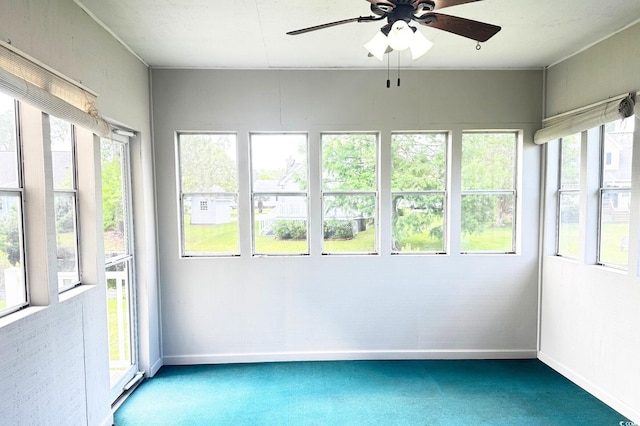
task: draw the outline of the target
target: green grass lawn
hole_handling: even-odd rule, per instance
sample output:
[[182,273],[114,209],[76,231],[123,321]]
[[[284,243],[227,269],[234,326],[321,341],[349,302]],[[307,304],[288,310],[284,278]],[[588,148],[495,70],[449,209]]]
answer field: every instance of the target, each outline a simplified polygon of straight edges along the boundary
[[[117,311],[117,300],[114,298],[107,298],[108,316],[109,344],[109,360],[119,360],[119,349],[118,345],[119,341],[118,336]],[[127,300],[125,299],[122,306],[124,313],[125,324],[124,327],[126,335],[124,336],[125,346],[125,356],[129,359],[129,328],[127,311],[128,307]]]
[[491,227],[480,233],[462,233],[461,250],[464,252],[495,252],[500,253],[511,252],[513,249],[512,244],[512,227]]

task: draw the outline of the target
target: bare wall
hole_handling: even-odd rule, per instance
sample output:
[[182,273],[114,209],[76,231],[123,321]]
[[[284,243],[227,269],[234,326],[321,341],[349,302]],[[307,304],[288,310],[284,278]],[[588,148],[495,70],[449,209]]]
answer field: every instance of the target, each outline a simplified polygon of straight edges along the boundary
[[[169,364],[314,359],[461,357],[532,357],[536,356],[539,170],[540,150],[530,141],[541,120],[542,71],[430,71],[402,72],[402,86],[385,89],[386,71],[286,71],[178,70],[156,69],[152,73],[157,187],[164,362]],[[389,186],[389,140],[393,130],[448,130],[452,132],[452,214],[450,254],[441,256],[390,256],[390,213],[383,206],[380,219],[380,256],[322,256],[319,235],[312,236],[309,257],[251,257],[249,233],[240,234],[243,256],[235,258],[180,259],[175,156],[175,131],[238,131],[241,200],[239,204],[240,220],[249,225],[248,134],[252,131],[300,131],[309,133],[311,160],[311,232],[320,230],[318,164],[321,131],[381,131],[381,198],[383,205]],[[463,129],[522,129],[524,137],[521,190],[521,246],[517,255],[461,255],[459,234],[460,144]]]

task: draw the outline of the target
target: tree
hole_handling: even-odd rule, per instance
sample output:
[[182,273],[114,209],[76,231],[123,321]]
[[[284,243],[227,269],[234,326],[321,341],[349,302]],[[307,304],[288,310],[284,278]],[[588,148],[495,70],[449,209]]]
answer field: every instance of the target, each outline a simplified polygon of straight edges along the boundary
[[20,241],[20,228],[18,224],[18,212],[16,206],[11,206],[8,214],[0,216],[0,252],[4,252],[6,254],[8,262],[13,266],[20,262],[21,258]]
[[[376,191],[376,168],[377,148],[375,135],[367,134],[343,134],[339,135],[326,135],[323,139],[323,153],[322,157],[323,173],[323,190],[327,192],[371,192]],[[325,210],[330,211],[338,209],[348,210],[364,217],[373,217],[375,212],[375,198],[370,196],[352,195],[340,195],[325,198]]]
[[[462,179],[462,191],[514,190],[515,182],[516,138],[514,133],[464,133],[463,138]],[[462,225],[462,231],[469,233],[481,232],[485,226],[502,226],[512,223],[514,196],[505,194],[493,194],[471,193],[463,196],[462,203],[463,220]]]
[[182,192],[237,192],[237,177],[235,157],[231,156],[230,151],[236,147],[228,135],[180,135],[180,167]]
[[[444,191],[446,187],[446,169],[447,135],[443,133],[417,133],[415,134],[394,134],[392,140],[392,170],[391,181],[393,194],[392,201],[393,245],[396,250],[403,250],[409,247],[416,250],[426,250],[437,246],[442,247],[444,215],[444,195],[420,193],[426,191]],[[415,236],[419,236],[419,243]]]

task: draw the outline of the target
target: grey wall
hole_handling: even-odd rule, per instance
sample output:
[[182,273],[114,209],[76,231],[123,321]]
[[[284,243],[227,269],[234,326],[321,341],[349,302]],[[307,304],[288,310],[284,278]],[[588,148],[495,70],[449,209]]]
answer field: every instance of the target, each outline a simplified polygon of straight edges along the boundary
[[[169,364],[304,359],[458,357],[511,357],[536,355],[539,173],[540,149],[530,141],[541,120],[542,71],[457,71],[403,72],[402,88],[385,89],[386,71],[278,71],[154,70],[152,74],[157,188],[164,362]],[[452,132],[451,231],[450,254],[442,256],[390,256],[390,213],[383,205],[380,221],[382,254],[375,256],[321,256],[319,236],[312,236],[310,257],[253,258],[247,253],[251,243],[247,231],[239,237],[244,253],[238,258],[180,259],[179,254],[179,224],[176,186],[175,131],[238,131],[241,200],[239,204],[240,221],[249,226],[248,133],[252,131],[300,131],[309,133],[311,160],[311,230],[320,230],[318,164],[321,131],[381,131],[381,200],[389,188],[389,140],[393,130],[447,130]],[[520,247],[517,255],[460,255],[460,145],[462,131],[479,129],[523,129],[524,147],[522,159]]]
[[[98,108],[104,116],[140,132],[132,147],[135,216],[138,227],[136,234],[137,276],[140,289],[142,343],[140,361],[149,374],[161,365],[156,283],[155,233],[152,160],[150,137],[149,80],[147,68],[100,27],[71,0],[25,0],[1,2],[0,11],[0,38],[36,59],[99,93]],[[0,319],[0,424],[65,424],[111,424],[106,321],[106,292],[102,282],[63,302],[54,299],[49,306],[32,308]],[[80,180],[94,177],[78,176]]]
[[[569,260],[554,256],[555,222],[554,202],[557,174],[557,160],[553,151],[558,147],[550,144],[546,191],[547,207],[544,248],[547,255],[543,259],[543,273],[540,358],[571,378],[636,422],[640,422],[640,364],[637,360],[640,349],[640,311],[637,306],[640,299],[640,280],[638,276],[638,235],[640,219],[640,169],[635,163],[640,160],[640,118],[636,118],[635,128],[632,203],[629,251],[629,272],[621,272],[579,261]],[[546,104],[548,115],[560,113],[617,95],[640,89],[640,25],[636,25],[549,69],[547,73]],[[591,176],[598,176],[598,165],[586,165]],[[595,194],[582,194],[591,198]]]

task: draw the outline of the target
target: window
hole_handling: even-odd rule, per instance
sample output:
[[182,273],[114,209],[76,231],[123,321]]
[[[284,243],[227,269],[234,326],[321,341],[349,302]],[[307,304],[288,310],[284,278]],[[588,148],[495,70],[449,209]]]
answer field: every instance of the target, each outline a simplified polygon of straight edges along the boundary
[[516,181],[518,132],[464,132],[462,140],[462,206],[461,223],[462,231],[461,252],[515,253]]
[[378,185],[377,168],[378,138],[377,134],[365,133],[363,134],[323,134],[321,138],[322,142],[322,194],[323,216],[323,254],[347,253],[372,254],[377,252],[377,235]]
[[108,321],[110,381],[113,400],[120,395],[124,386],[137,371],[137,348],[134,329],[135,321],[135,290],[133,273],[134,263],[130,182],[129,139],[114,133],[111,139],[101,139],[101,169],[103,212],[103,224],[105,248],[105,273],[107,289],[107,317]]
[[303,134],[250,134],[251,150],[253,225],[253,254],[308,254],[308,197],[307,136]]
[[558,197],[557,240],[557,255],[573,258],[577,258],[579,254],[579,219],[580,185],[581,143],[581,134],[576,134],[560,139],[560,163]]
[[20,165],[20,143],[18,135],[16,102],[10,97],[0,94],[0,259],[0,316],[14,311],[27,304],[27,295],[24,263],[22,213],[22,179]]
[[602,160],[600,195],[600,214],[598,263],[620,269],[627,269],[628,263],[629,224],[630,207],[633,137],[635,122],[633,116],[627,119],[615,121],[602,126],[601,156]]
[[447,168],[447,143],[448,135],[444,133],[398,133],[392,135],[392,195],[392,253],[428,252],[441,253],[445,252],[445,220]]
[[237,209],[238,194],[237,173],[236,134],[207,134],[178,134],[178,160],[181,212],[181,256],[235,255],[239,254],[239,241]]
[[77,192],[75,158],[75,139],[73,126],[69,123],[55,117],[49,116],[50,130],[53,179],[56,233],[58,290],[62,292],[80,283],[77,213]]

